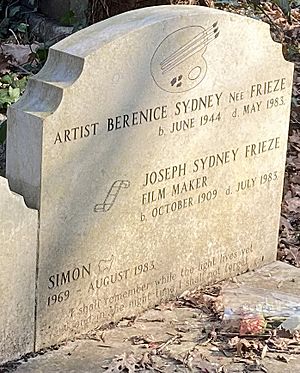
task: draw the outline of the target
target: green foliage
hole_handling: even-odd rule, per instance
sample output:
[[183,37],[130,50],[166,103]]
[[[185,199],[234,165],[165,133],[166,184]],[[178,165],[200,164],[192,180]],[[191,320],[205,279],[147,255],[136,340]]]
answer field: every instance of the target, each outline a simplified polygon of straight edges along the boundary
[[[8,106],[17,101],[22,93],[23,93],[27,84],[28,78],[23,76],[20,80],[17,76],[17,74],[11,73],[5,75],[0,78],[0,111],[5,112]],[[6,138],[6,121],[0,123],[0,145],[4,142]]]
[[65,26],[70,26],[74,25],[77,21],[77,19],[74,12],[71,10],[70,10],[60,19],[60,23]]
[[17,101],[25,89],[27,82],[28,78],[24,77],[20,79],[17,78],[17,74],[11,73],[13,74],[7,74],[0,78],[0,110],[4,110],[5,109],[11,104]]
[[27,31],[27,29],[29,25],[26,23],[21,22],[21,23],[18,24],[16,28],[17,28],[18,31],[22,33],[26,33]]

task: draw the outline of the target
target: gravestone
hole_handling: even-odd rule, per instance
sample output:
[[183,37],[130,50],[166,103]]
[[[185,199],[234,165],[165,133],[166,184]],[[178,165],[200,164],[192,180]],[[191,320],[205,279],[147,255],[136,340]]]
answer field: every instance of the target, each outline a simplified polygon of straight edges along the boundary
[[0,317],[0,364],[8,360],[15,359],[26,353],[33,351],[34,345],[34,322],[35,300],[35,286],[37,243],[38,214],[37,211],[31,210],[26,207],[22,197],[13,193],[9,189],[6,178],[0,177],[0,243],[1,247],[0,252],[0,261],[1,265],[0,278],[0,304],[1,308]]
[[13,189],[23,195],[28,206],[39,209],[39,255],[37,281],[36,345],[37,349],[77,335],[105,323],[135,314],[144,309],[174,297],[186,290],[212,283],[238,274],[275,260],[286,150],[292,82],[293,65],[282,58],[281,45],[272,42],[267,24],[247,18],[211,9],[189,6],[163,6],[134,11],[98,23],[63,40],[50,49],[48,61],[42,71],[30,81],[26,92],[22,99],[9,110],[7,176]]

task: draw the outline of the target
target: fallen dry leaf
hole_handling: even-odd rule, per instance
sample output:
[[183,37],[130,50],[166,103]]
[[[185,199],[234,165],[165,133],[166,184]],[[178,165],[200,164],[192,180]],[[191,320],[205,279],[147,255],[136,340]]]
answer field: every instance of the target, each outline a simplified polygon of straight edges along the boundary
[[132,352],[129,354],[125,353],[121,355],[114,358],[110,364],[105,371],[107,373],[122,373],[120,372],[132,373],[136,372],[137,361],[136,360]]
[[277,355],[276,359],[277,357],[277,360],[287,363],[288,363],[290,359],[283,355]]
[[146,351],[142,357],[142,359],[138,362],[138,366],[143,369],[152,370],[153,366],[153,360],[151,355],[147,352]]
[[13,64],[16,63],[17,65],[21,65],[26,64],[29,60],[32,54],[33,53],[39,48],[38,44],[25,45],[19,44],[14,44],[12,43],[6,44],[5,43],[0,45],[0,48],[3,56]]
[[264,359],[266,356],[268,349],[268,347],[269,346],[265,345],[262,350],[261,355],[261,359]]

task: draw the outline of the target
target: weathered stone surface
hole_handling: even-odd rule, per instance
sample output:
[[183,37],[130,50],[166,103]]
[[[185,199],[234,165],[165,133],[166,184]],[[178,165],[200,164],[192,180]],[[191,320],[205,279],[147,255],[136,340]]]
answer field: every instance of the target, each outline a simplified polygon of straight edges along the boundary
[[30,82],[26,95],[9,112],[7,175],[13,188],[23,193],[28,204],[40,209],[40,217],[37,328],[37,348],[52,344],[111,320],[130,315],[191,288],[235,275],[275,259],[285,159],[293,66],[282,58],[280,45],[272,42],[267,25],[253,20],[215,10],[181,6],[154,8],[128,13],[92,26],[62,41],[51,49],[46,67]]
[[0,254],[1,271],[0,272],[0,310],[0,363],[17,358],[26,353],[33,351],[34,345],[34,322],[35,300],[35,287],[36,265],[38,217],[37,212],[26,207],[22,197],[10,191],[6,179],[0,176],[0,241],[1,245]]
[[[186,356],[192,352],[199,351],[200,367],[207,358],[207,363],[216,368],[208,370],[213,372],[222,366],[226,366],[226,371],[230,373],[245,372],[247,359],[234,359],[231,354],[225,355],[221,344],[219,351],[214,344],[198,343],[203,337],[202,330],[209,331],[216,323],[211,323],[207,314],[199,309],[191,308],[179,308],[175,307],[162,307],[162,310],[154,309],[147,311],[128,326],[117,327],[109,330],[93,333],[94,340],[79,340],[68,343],[56,351],[52,351],[23,363],[16,369],[15,373],[52,373],[61,372],[96,373],[108,371],[105,367],[110,365],[115,356],[121,356],[125,353],[132,353],[137,361],[148,351],[151,355],[152,348],[146,348],[147,342],[143,345],[143,340],[152,341],[154,346],[168,340],[178,334],[183,336],[179,343],[171,343],[165,347],[162,354],[152,355],[154,367],[166,373],[180,372],[186,373],[188,368],[180,360],[186,362]],[[265,266],[257,271],[248,273],[237,277],[239,285],[237,296],[233,293],[228,299],[228,303],[232,306],[237,305],[241,306],[240,294],[247,294],[250,287],[259,291],[265,290],[266,294],[275,294],[279,291],[286,292],[297,301],[299,297],[300,283],[300,271],[296,268],[280,262]],[[292,373],[300,371],[300,358],[298,354],[292,354],[280,353],[288,363],[281,361],[276,357],[280,354],[268,351],[262,363],[266,371],[274,373]],[[197,353],[191,361],[192,372],[197,371]],[[253,292],[246,300],[255,307],[257,301]],[[225,286],[234,291],[237,285],[229,282]],[[282,288],[278,289],[278,284],[282,284]]]

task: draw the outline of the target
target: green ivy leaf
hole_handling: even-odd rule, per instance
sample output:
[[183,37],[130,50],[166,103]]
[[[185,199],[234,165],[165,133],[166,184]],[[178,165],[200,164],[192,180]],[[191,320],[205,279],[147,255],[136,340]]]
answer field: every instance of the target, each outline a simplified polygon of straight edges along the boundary
[[11,103],[11,99],[8,94],[8,89],[6,88],[4,89],[0,89],[0,108],[5,107],[6,107],[8,103],[9,104]]
[[12,84],[13,80],[11,76],[12,75],[7,75],[9,74],[5,75],[1,78],[1,82],[5,84]]
[[29,24],[23,23],[21,23],[17,25],[17,30],[22,33],[26,33],[28,25]]
[[21,93],[25,90],[28,80],[28,79],[25,75],[24,77],[17,81],[16,80],[16,85],[19,89],[20,88]]
[[18,88],[12,88],[10,85],[8,91],[9,96],[13,101],[17,101],[17,100],[20,96],[20,88],[16,87]]

